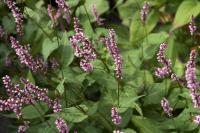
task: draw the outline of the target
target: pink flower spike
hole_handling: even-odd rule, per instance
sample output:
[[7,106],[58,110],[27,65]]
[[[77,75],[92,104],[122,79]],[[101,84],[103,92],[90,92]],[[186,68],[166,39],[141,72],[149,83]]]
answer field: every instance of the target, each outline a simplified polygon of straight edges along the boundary
[[12,0],[7,0],[7,5],[9,9],[10,9],[12,13],[14,18],[15,18],[16,26],[17,34],[18,32],[20,36],[23,36],[24,32],[23,31],[23,15],[20,11],[18,7],[16,6],[16,2],[15,2]]

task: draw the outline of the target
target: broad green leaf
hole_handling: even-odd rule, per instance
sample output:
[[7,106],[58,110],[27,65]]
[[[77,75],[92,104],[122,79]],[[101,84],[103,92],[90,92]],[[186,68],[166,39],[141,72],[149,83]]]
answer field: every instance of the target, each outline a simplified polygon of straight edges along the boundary
[[153,30],[156,25],[158,21],[158,12],[154,10],[152,10],[149,15],[147,21],[146,25],[144,27],[140,19],[140,13],[138,12],[135,14],[131,23],[130,30],[130,42],[133,44],[131,45],[135,45],[138,41],[142,41],[148,34],[149,33]]
[[123,121],[120,126],[121,128],[125,128],[127,125],[131,120],[132,114],[133,114],[133,110],[132,109],[128,109],[127,111],[122,114],[121,115],[122,119],[123,118],[122,122]]
[[144,97],[144,105],[155,104],[161,105],[160,104],[160,102],[163,97],[167,94],[168,90],[170,84],[166,82],[161,82],[163,83],[156,83],[150,87],[148,89],[148,95]]
[[28,71],[27,78],[31,83],[35,84],[35,81],[33,76],[31,72],[32,71]]
[[191,131],[197,128],[199,126],[193,122],[191,122],[191,113],[195,112],[199,114],[199,111],[197,110],[195,110],[191,108],[187,109],[185,109],[176,117],[172,119],[174,120],[170,119],[168,120],[163,122],[162,124],[161,122],[161,128],[164,129],[177,129],[183,132],[190,131]]
[[[76,123],[80,122],[86,119],[87,117],[88,119],[88,115],[84,114],[86,113],[83,113],[88,111],[88,108],[84,105],[79,105],[79,106],[67,108],[63,109],[63,112],[61,112],[60,116],[63,118],[67,121],[71,122]],[[84,112],[82,110],[83,108]],[[81,106],[81,110],[80,108]]]
[[157,122],[142,116],[137,116],[133,115],[132,117],[132,121],[134,125],[138,128],[139,128],[140,132],[141,133],[163,133],[163,131],[159,129],[159,123],[157,123]]
[[1,18],[2,19],[2,23],[4,30],[8,33],[12,33],[15,29],[15,22],[14,18],[10,15],[6,15],[8,16],[3,16],[5,17]]
[[172,30],[176,29],[186,24],[191,21],[192,14],[195,18],[200,12],[200,2],[196,0],[186,0],[182,2],[179,7],[176,13],[172,28]]
[[43,117],[43,116],[48,110],[48,106],[46,104],[42,103],[38,103],[34,105],[29,105],[23,108],[22,110],[22,114],[24,119],[32,119],[36,118]]
[[129,128],[121,130],[125,133],[138,133],[134,130]]
[[64,83],[65,81],[65,77],[62,81],[61,80],[59,84],[56,88],[56,90],[60,93],[58,94],[63,95],[65,91]]
[[43,43],[42,48],[42,53],[45,60],[47,60],[47,59],[52,52],[56,49],[58,48],[58,42],[57,42],[55,37],[53,40],[53,41],[47,38],[46,38]]
[[176,60],[176,57],[177,53],[175,39],[177,38],[173,35],[170,35],[170,36],[167,41],[167,45],[166,54],[167,58],[171,59],[172,63],[172,65],[174,65]]
[[[57,130],[55,124],[55,122],[56,118],[50,118],[50,119],[43,123],[33,124],[32,122],[31,125],[26,132],[27,133],[55,133]],[[50,125],[50,126],[46,123],[48,122]]]
[[59,57],[61,57],[59,59],[61,64],[62,64],[63,69],[64,68],[71,64],[74,58],[74,55],[73,50],[71,46],[67,44],[68,45],[61,45],[58,50],[60,55]]
[[157,52],[161,43],[166,41],[169,36],[166,32],[162,32],[158,33],[152,33],[148,35],[149,36],[145,38],[143,44],[142,44],[144,48],[144,59],[147,60],[153,58]]
[[[120,6],[116,9],[119,11],[120,18],[122,19],[122,23],[127,26],[131,26],[130,25],[131,20],[133,17],[137,12],[138,11],[140,10],[142,5],[140,4],[144,3],[140,0],[140,2],[138,2],[135,0],[128,0],[123,3],[125,4],[118,5]],[[119,3],[122,1],[118,0]]]
[[[95,0],[86,0],[85,4],[83,5],[85,6],[87,11],[90,18],[90,19],[95,20],[95,19],[92,13],[92,5],[96,5],[97,11],[99,15],[100,13],[100,15],[107,11],[109,8],[109,4],[107,0],[97,0],[99,1]],[[82,6],[80,6],[80,7],[77,11],[78,14],[82,14],[87,18],[86,14],[87,14],[84,7]]]
[[100,70],[96,69],[98,70],[93,71],[90,76],[94,79],[96,80],[96,82],[105,87],[108,89],[112,89],[116,90],[117,88],[117,82],[115,78],[110,74],[108,74],[105,72],[101,70]]

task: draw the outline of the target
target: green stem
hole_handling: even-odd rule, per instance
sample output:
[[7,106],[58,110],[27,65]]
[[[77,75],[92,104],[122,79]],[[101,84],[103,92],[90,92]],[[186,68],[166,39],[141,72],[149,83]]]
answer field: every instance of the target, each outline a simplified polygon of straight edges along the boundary
[[92,25],[91,18],[90,20],[89,14],[87,10],[85,3],[83,6],[84,6],[84,9],[86,13],[86,15],[88,19],[94,33],[95,33],[95,31]]
[[176,125],[174,118],[171,118],[172,121],[174,125],[175,130],[176,128],[177,133],[179,133],[179,131]]
[[117,94],[118,100],[118,108],[120,104],[120,85],[118,80],[118,82]]

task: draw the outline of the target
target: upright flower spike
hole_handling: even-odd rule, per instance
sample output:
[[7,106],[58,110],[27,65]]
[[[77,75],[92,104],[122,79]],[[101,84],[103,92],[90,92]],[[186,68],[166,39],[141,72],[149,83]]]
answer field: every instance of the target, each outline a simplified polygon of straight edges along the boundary
[[173,110],[170,106],[168,100],[165,98],[164,97],[161,101],[161,105],[164,111],[167,115],[171,117],[172,116],[172,112]]
[[190,54],[190,58],[186,65],[185,77],[187,82],[187,87],[191,90],[193,91],[198,89],[199,87],[199,82],[197,81],[196,72],[196,65],[195,61],[197,56],[197,54],[196,50],[192,50]]
[[55,122],[55,124],[59,132],[60,133],[69,133],[69,128],[67,124],[65,123],[64,119],[60,118],[58,118]]
[[148,14],[150,9],[150,7],[149,3],[145,1],[143,6],[140,12],[140,15],[142,23],[145,24],[147,19]]
[[69,24],[71,20],[70,13],[71,15],[71,11],[69,6],[66,2],[65,4],[65,0],[55,0],[55,1],[60,9],[60,11],[61,9],[63,13],[66,18],[67,23]]
[[121,115],[120,117],[117,107],[116,109],[116,107],[112,107],[111,112],[112,122],[116,125],[120,125],[122,121]]
[[81,68],[86,72],[91,72],[93,70],[93,66],[89,63],[92,61],[96,59],[97,57],[95,50],[91,41],[84,35],[83,31],[84,30],[80,28],[80,26],[78,18],[75,17],[74,20],[74,27],[75,35],[74,35],[70,38],[70,42],[75,52],[75,56],[78,56],[76,57],[81,58],[80,65]]
[[158,62],[162,64],[164,66],[161,68],[156,68],[155,71],[155,75],[160,78],[163,78],[167,76],[172,72],[171,67],[172,63],[171,65],[171,60],[166,58],[164,54],[165,51],[167,47],[167,44],[166,43],[162,43],[160,46],[159,53],[158,51],[157,58]]
[[188,89],[189,87],[191,97],[192,97],[193,104],[195,108],[200,108],[200,95],[198,93],[199,83],[197,80],[196,73],[196,65],[195,61],[197,56],[197,54],[196,50],[192,50],[190,53],[190,58],[186,65],[185,77],[187,85]]
[[116,34],[114,30],[115,29],[110,29],[109,32],[109,37],[102,38],[104,39],[102,40],[108,50],[114,61],[115,67],[115,75],[117,79],[121,79],[123,78],[122,75],[122,60],[121,56],[119,52],[119,50],[117,46],[116,39]]
[[91,9],[93,10],[91,10],[93,14],[93,16],[94,16],[96,21],[99,26],[103,25],[103,20],[105,19],[100,18],[100,17],[97,11],[96,5],[95,4],[91,6],[93,7]]
[[191,18],[191,23],[190,21],[188,28],[189,26],[189,30],[192,37],[197,29],[197,27],[195,23],[195,19],[193,15]]
[[15,18],[16,26],[17,33],[21,36],[24,34],[23,29],[23,15],[20,11],[18,7],[16,6],[16,2],[15,2],[12,0],[7,0],[7,5],[9,9],[10,9],[12,13],[14,18]]

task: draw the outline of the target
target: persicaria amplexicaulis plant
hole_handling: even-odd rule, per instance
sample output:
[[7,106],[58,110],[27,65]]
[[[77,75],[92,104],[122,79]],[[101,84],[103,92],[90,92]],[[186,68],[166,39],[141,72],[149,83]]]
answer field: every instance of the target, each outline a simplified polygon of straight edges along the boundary
[[[145,133],[149,131],[161,133],[166,132],[199,132],[200,118],[199,110],[200,106],[199,58],[198,57],[200,45],[198,26],[199,8],[200,2],[196,1],[183,1],[173,2],[165,1],[159,2],[155,0],[149,1],[139,1],[123,0],[119,1],[99,0],[26,0],[5,0],[0,3],[0,46],[1,66],[2,83],[0,93],[0,109],[3,118],[7,116],[12,126],[8,125],[9,130],[13,130],[17,133],[67,133],[71,132],[78,133],[119,133],[138,132]],[[173,10],[167,11],[173,7]]]

